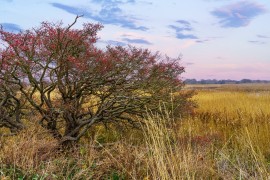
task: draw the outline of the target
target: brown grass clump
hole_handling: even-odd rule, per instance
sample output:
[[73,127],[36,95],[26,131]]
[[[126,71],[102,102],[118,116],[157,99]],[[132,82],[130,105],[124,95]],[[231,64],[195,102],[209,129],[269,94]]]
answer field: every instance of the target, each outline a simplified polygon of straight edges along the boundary
[[45,130],[41,128],[37,125],[32,124],[30,127],[20,132],[17,136],[3,137],[1,139],[1,144],[2,148],[0,150],[0,161],[3,166],[3,164],[7,167],[16,171],[16,169],[21,169],[28,173],[34,172],[43,162],[47,162],[54,157],[56,150],[57,146],[57,142],[52,138],[49,135]]

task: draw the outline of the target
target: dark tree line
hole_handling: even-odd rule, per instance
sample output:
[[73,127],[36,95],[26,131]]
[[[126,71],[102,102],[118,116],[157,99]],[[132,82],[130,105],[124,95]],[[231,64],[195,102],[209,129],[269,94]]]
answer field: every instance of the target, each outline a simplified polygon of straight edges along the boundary
[[186,79],[184,82],[187,84],[236,84],[253,83],[270,83],[270,81],[268,80],[256,80],[244,79],[237,81],[239,80],[224,80],[208,79],[203,79],[199,80],[193,79]]

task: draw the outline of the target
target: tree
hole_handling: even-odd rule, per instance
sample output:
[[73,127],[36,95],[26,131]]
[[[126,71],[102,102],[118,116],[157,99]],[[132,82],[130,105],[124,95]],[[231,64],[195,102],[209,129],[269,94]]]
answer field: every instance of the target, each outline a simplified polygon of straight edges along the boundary
[[[0,29],[0,38],[6,47],[1,52],[1,80],[7,82],[17,89],[35,111],[39,113],[41,117],[39,121],[41,125],[49,130],[57,138],[64,144],[71,141],[78,141],[93,124],[100,123],[106,124],[113,122],[119,123],[126,122],[136,125],[138,117],[144,116],[146,106],[153,111],[158,109],[159,102],[172,100],[178,106],[174,106],[175,112],[179,111],[189,103],[189,95],[180,93],[183,84],[180,78],[180,74],[184,72],[184,68],[178,64],[179,58],[175,59],[160,56],[158,53],[152,53],[146,49],[140,49],[132,46],[124,47],[119,46],[115,47],[108,46],[103,50],[96,47],[97,33],[102,27],[100,24],[84,24],[82,29],[77,29],[73,28],[78,18],[77,16],[75,20],[71,25],[64,27],[62,23],[55,24],[46,22],[42,23],[40,27],[15,34]],[[4,77],[9,76],[8,80]]]
[[[21,123],[21,118],[23,114],[22,111],[22,100],[18,97],[16,97],[16,91],[7,86],[6,86],[5,82],[1,82],[0,87],[0,115],[1,113],[0,120],[0,128],[3,127],[8,128],[11,132],[11,135],[15,133],[24,128],[24,126],[22,122]],[[0,136],[5,135],[10,135],[10,134],[1,134],[0,132]]]
[[[9,129],[12,135],[21,130],[25,127],[24,126],[21,120],[22,119],[23,111],[22,113],[23,107],[23,101],[22,97],[18,94],[18,90],[13,84],[10,75],[11,74],[7,72],[11,72],[15,70],[10,66],[6,66],[8,65],[0,63],[0,72],[1,70],[0,77],[0,112],[1,116],[0,117],[0,128],[4,127]],[[4,134],[0,133],[0,136],[5,135],[11,135],[9,134]],[[0,56],[2,56],[3,51],[0,51]]]

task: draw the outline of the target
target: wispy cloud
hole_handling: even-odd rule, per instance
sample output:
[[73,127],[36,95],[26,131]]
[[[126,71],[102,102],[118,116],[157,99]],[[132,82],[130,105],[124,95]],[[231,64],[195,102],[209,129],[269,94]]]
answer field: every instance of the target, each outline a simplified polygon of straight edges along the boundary
[[211,2],[215,2],[228,1],[232,1],[230,0],[204,0],[202,1]]
[[176,38],[181,39],[198,39],[198,37],[194,35],[190,34],[186,35],[181,33],[177,33]]
[[204,39],[200,40],[196,40],[197,43],[205,43],[210,41],[210,39]]
[[186,31],[190,31],[193,29],[189,26],[179,26],[181,27],[173,25],[169,25],[170,28],[175,30],[177,32]]
[[255,37],[257,37],[256,40],[250,40],[247,42],[258,45],[262,45],[267,44],[267,42],[270,38],[269,36],[261,35],[260,34]]
[[19,25],[11,23],[0,23],[1,26],[3,26],[3,28],[5,31],[12,32],[16,32],[14,33],[21,31],[22,30]]
[[[198,37],[192,34],[189,33],[194,29],[191,27],[191,23],[185,20],[179,20],[175,22],[178,24],[176,25],[170,25],[168,26],[169,28],[174,30],[176,34],[176,38],[181,39],[198,39]],[[190,32],[187,34],[186,32],[185,34],[185,30],[187,32]]]
[[135,0],[92,0],[92,2],[99,4],[100,4],[108,6],[116,6],[121,4],[134,3],[135,3]]
[[[102,7],[100,11],[96,14],[92,13],[92,11],[81,8],[74,7],[66,5],[59,3],[51,3],[51,5],[55,7],[63,10],[69,13],[77,15],[84,15],[85,18],[93,19],[94,20],[104,24],[110,24],[120,26],[124,28],[128,28],[129,29],[146,31],[148,28],[144,26],[138,26],[136,23],[137,19],[135,17],[127,15],[124,14],[121,8],[118,7],[119,4],[124,2],[121,1],[105,0],[98,1],[94,0],[95,1],[102,4]],[[134,2],[132,1],[126,1],[126,3],[130,2]]]
[[261,35],[257,35],[258,38],[266,39],[270,39],[270,36]]
[[263,45],[267,43],[263,41],[253,40],[251,40],[247,42],[255,44],[259,45]]
[[213,36],[211,37],[207,37],[203,39],[199,39],[194,42],[199,43],[206,43],[212,41],[216,39],[219,39],[223,37]]
[[235,28],[242,27],[249,25],[252,19],[261,14],[265,12],[266,12],[266,8],[262,5],[253,2],[245,1],[240,1],[240,2],[226,6],[217,9],[211,12],[211,14],[220,19],[219,24],[223,27],[231,27]]
[[128,42],[128,43],[141,44],[150,45],[153,44],[148,41],[144,39],[136,38],[137,39],[126,38],[122,38],[122,40]]
[[92,14],[82,9],[73,7],[72,6],[68,6],[63,4],[57,3],[51,3],[51,5],[57,8],[64,10],[69,13],[77,15],[82,15],[82,13],[85,17],[92,16]]
[[190,26],[191,25],[190,22],[189,22],[185,20],[177,20],[176,22],[180,24],[182,24],[186,26]]
[[127,44],[123,42],[119,41],[111,40],[106,41],[104,42],[109,45],[120,46],[126,46]]

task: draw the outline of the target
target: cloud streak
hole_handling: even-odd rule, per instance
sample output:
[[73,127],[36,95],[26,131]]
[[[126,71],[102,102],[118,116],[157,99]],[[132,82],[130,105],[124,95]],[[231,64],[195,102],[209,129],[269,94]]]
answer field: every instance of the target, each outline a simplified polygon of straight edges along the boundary
[[174,30],[176,34],[177,35],[175,35],[177,39],[198,39],[198,37],[194,35],[189,33],[187,34],[186,32],[194,31],[193,30],[192,26],[191,28],[191,23],[187,21],[183,20],[180,20],[176,21],[177,25],[170,25],[168,26],[169,28]]
[[196,40],[197,43],[205,43],[210,41],[210,39],[204,39],[200,40]]
[[136,38],[137,39],[126,38],[122,38],[122,40],[128,42],[128,43],[141,44],[150,45],[153,44],[148,41],[144,39]]
[[11,23],[0,23],[0,25],[2,25],[4,30],[10,32],[16,32],[14,33],[18,32],[22,30],[19,25]]
[[253,40],[251,40],[247,42],[255,44],[259,45],[263,45],[267,43],[263,41]]
[[[100,11],[96,14],[92,13],[91,10],[89,11],[82,8],[78,8],[66,5],[59,3],[51,3],[52,6],[63,10],[69,13],[77,15],[82,15],[86,18],[92,19],[99,22],[103,24],[107,24],[116,25],[125,28],[136,30],[146,31],[149,29],[148,28],[144,26],[140,26],[136,25],[136,21],[137,19],[131,16],[125,15],[122,10],[117,5],[122,1],[105,0],[103,0],[98,3],[102,3],[102,7]],[[107,5],[106,2],[110,2]]]
[[257,35],[258,38],[266,39],[270,39],[270,36],[261,35]]
[[126,46],[127,44],[123,42],[119,41],[111,40],[107,40],[109,41],[105,41],[105,43],[110,45],[117,46]]
[[266,8],[263,6],[259,4],[247,1],[240,1],[240,2],[226,6],[217,9],[211,12],[211,14],[219,19],[219,23],[222,27],[227,28],[229,27],[236,28],[248,26],[252,20],[253,19],[257,16],[262,14],[266,12]]
[[117,6],[122,4],[135,3],[135,0],[92,0],[93,3],[100,4],[108,6]]

